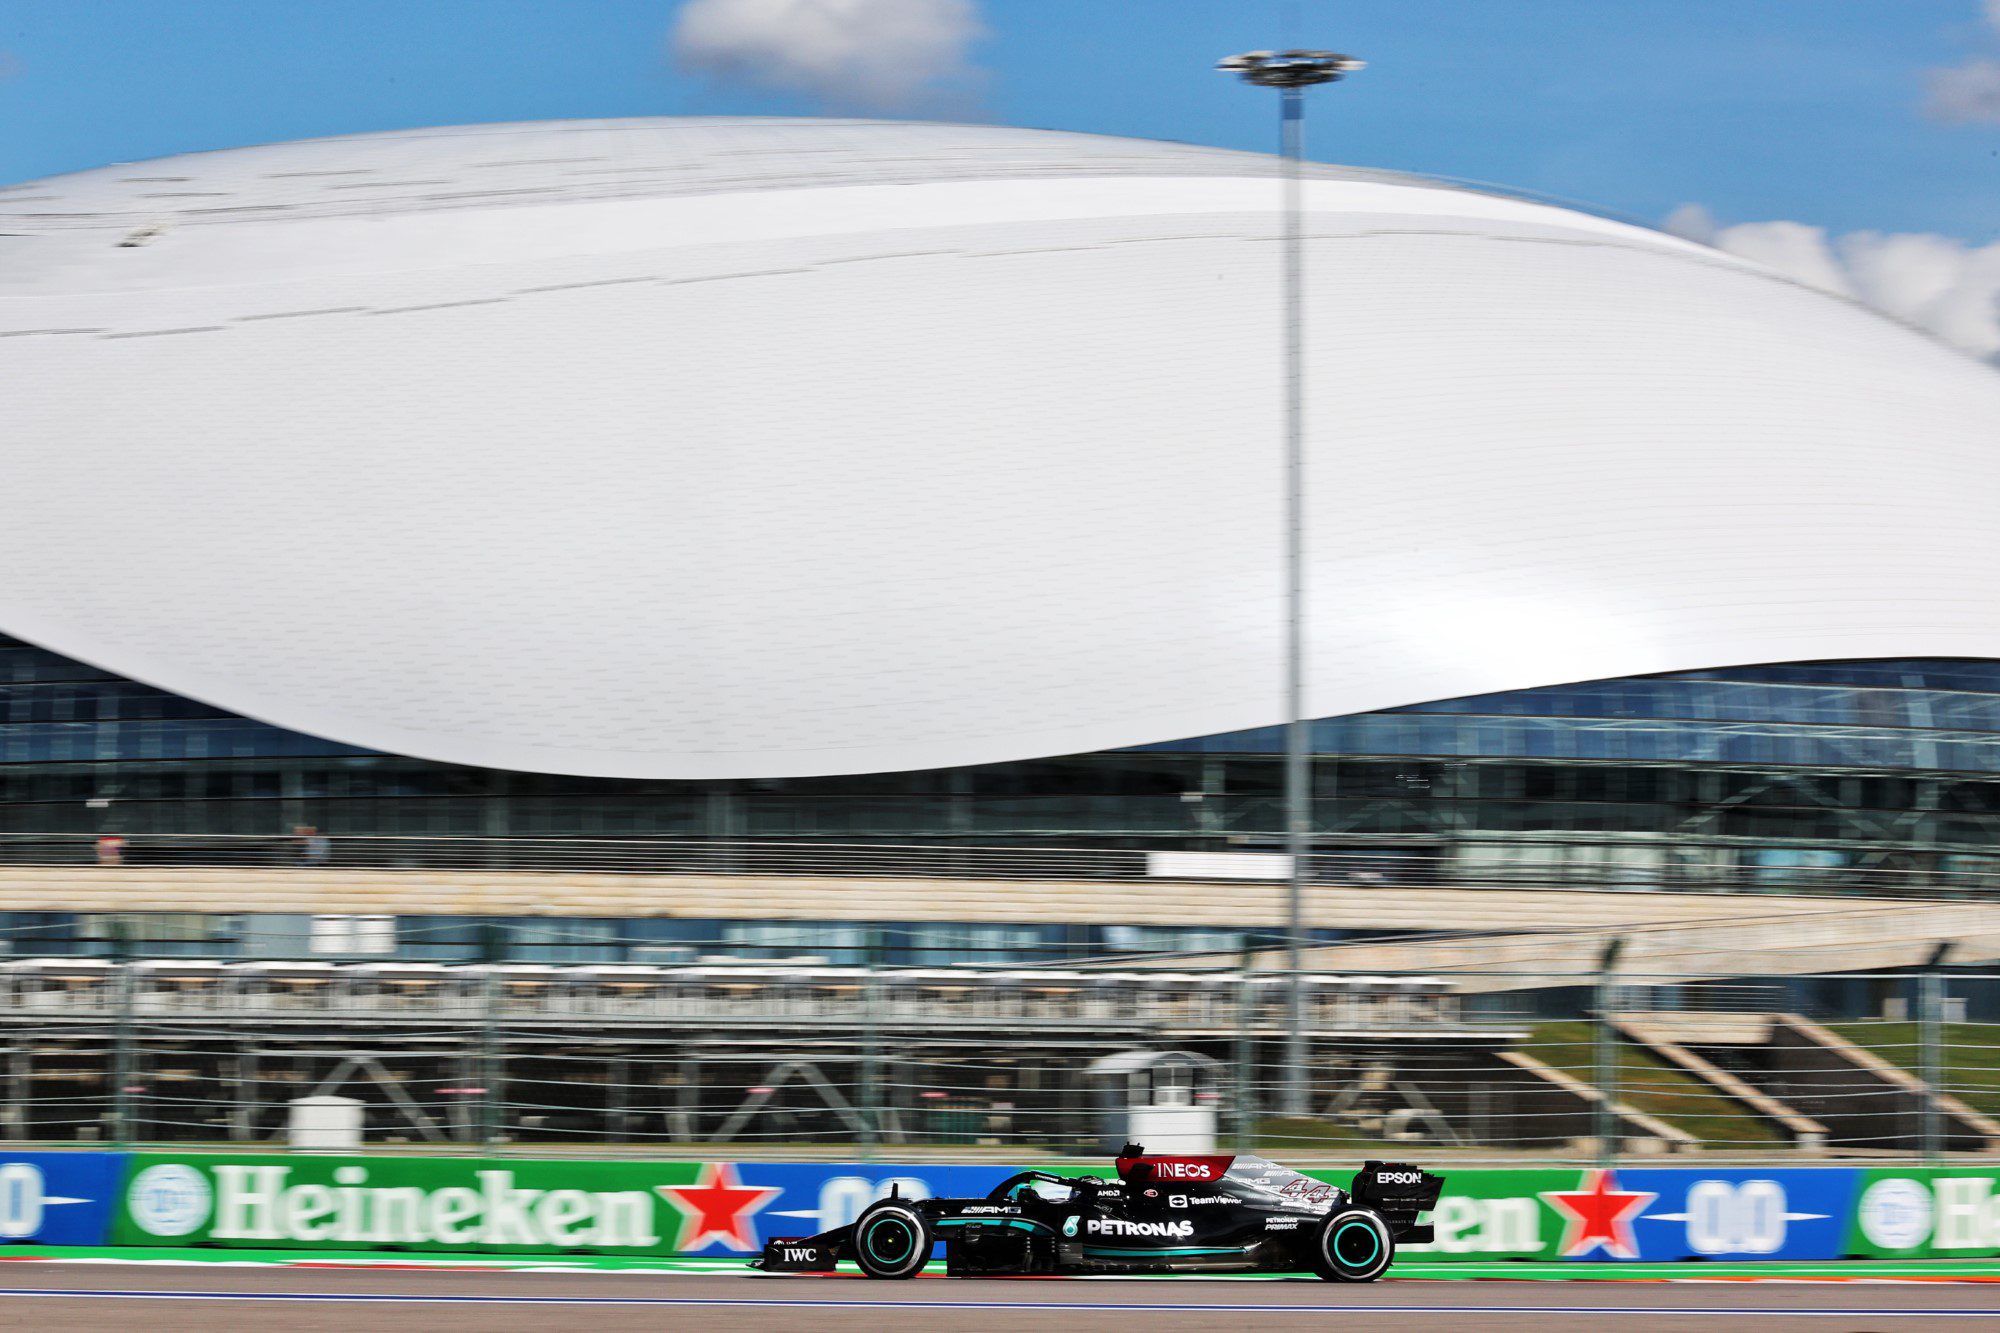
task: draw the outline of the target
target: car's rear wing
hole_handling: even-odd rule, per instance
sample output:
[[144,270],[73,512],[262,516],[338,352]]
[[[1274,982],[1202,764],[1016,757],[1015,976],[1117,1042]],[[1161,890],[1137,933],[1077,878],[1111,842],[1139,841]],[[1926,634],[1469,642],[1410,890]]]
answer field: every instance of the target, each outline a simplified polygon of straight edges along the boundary
[[1431,1224],[1417,1225],[1417,1215],[1436,1207],[1445,1178],[1407,1163],[1387,1163],[1369,1160],[1355,1177],[1349,1192],[1355,1202],[1373,1209],[1387,1221],[1397,1242],[1428,1243],[1434,1238]]

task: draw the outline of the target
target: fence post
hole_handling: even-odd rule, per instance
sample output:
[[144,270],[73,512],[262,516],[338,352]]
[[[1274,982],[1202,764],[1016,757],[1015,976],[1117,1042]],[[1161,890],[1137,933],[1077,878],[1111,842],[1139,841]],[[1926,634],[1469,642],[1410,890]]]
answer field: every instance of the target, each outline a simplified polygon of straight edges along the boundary
[[1942,1023],[1944,974],[1938,970],[1951,946],[1945,943],[1935,950],[1919,980],[1919,1059],[1923,1090],[1921,1114],[1921,1151],[1923,1159],[1928,1165],[1937,1165],[1942,1157],[1943,1143],[1941,1110],[1939,1096],[1942,1077]]
[[1617,1049],[1610,1017],[1618,1002],[1618,987],[1613,976],[1625,941],[1621,936],[1609,940],[1599,958],[1595,991],[1593,1045],[1595,1084],[1600,1095],[1595,1109],[1594,1126],[1599,1164],[1606,1167],[1615,1166],[1618,1154],[1619,1128],[1616,1107],[1618,1094]]
[[862,1055],[859,1090],[861,1133],[860,1155],[863,1161],[871,1161],[875,1158],[881,1135],[881,1099],[879,1012],[879,962],[881,951],[878,932],[871,928],[862,982]]
[[1254,1012],[1255,992],[1253,973],[1255,954],[1247,939],[1241,953],[1237,978],[1236,1027],[1234,1058],[1236,1095],[1234,1100],[1235,1138],[1239,1152],[1254,1152],[1256,1147],[1256,1126]]
[[122,921],[114,923],[115,996],[112,1073],[112,1135],[113,1147],[135,1146],[133,1086],[135,1075],[133,1032],[136,1003],[136,980],[133,962],[122,941],[123,925]]
[[502,994],[500,976],[490,964],[482,986],[482,1007],[477,1064],[479,1077],[480,1115],[479,1142],[482,1151],[490,1154],[496,1150],[501,1137],[502,1119],[503,1077],[498,1026],[499,1005]]
[[501,1139],[503,1123],[504,1074],[502,1040],[499,1024],[504,991],[499,966],[508,954],[507,929],[498,923],[490,923],[483,932],[482,952],[485,956],[485,969],[482,983],[477,1062],[480,1104],[479,1142],[482,1152],[495,1153]]

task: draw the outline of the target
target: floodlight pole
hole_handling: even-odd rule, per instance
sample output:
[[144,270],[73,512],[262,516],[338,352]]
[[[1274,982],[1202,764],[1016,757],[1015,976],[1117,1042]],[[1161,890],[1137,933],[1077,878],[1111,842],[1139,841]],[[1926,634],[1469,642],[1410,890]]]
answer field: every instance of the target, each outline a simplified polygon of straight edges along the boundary
[[1303,1117],[1310,1112],[1310,1080],[1303,957],[1305,942],[1303,899],[1312,835],[1310,732],[1304,697],[1305,613],[1304,591],[1305,491],[1303,364],[1304,323],[1301,170],[1303,151],[1303,94],[1306,87],[1336,81],[1364,64],[1356,58],[1325,51],[1250,52],[1219,61],[1217,69],[1240,74],[1249,83],[1279,90],[1281,122],[1283,324],[1286,620],[1284,686],[1286,722],[1285,819],[1288,872],[1286,902],[1287,1010],[1280,1110],[1287,1117]]
[[1305,938],[1303,890],[1311,844],[1313,810],[1309,726],[1304,714],[1304,529],[1302,237],[1300,183],[1303,131],[1303,88],[1290,86],[1280,89],[1284,214],[1282,253],[1284,301],[1284,438],[1286,486],[1286,729],[1285,792],[1287,861],[1287,1015],[1282,1106],[1286,1117],[1306,1117],[1310,1111],[1310,1081],[1303,957]]

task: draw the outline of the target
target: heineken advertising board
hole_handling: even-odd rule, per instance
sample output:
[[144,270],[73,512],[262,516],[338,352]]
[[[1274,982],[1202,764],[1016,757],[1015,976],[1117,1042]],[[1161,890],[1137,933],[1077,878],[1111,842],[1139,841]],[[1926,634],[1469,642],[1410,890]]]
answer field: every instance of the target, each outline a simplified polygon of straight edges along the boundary
[[[862,1167],[820,1164],[201,1154],[40,1154],[60,1161],[39,1171],[31,1204],[25,1158],[0,1160],[0,1223],[33,1221],[42,1240],[58,1225],[109,1226],[112,1242],[135,1245],[524,1252],[581,1251],[637,1255],[748,1256],[776,1236],[805,1235],[843,1225],[893,1188],[905,1197],[982,1195],[1014,1168],[935,1164]],[[2000,1171],[1869,1168],[1672,1168],[1445,1169],[1445,1191],[1431,1217],[1436,1239],[1403,1252],[1430,1260],[1825,1260],[1851,1256],[1974,1257],[2000,1255]],[[89,1183],[78,1163],[96,1163],[106,1183],[123,1173],[123,1191]],[[1351,1172],[1307,1173],[1345,1187]],[[89,1203],[118,1194],[116,1209]]]
[[894,1186],[904,1197],[984,1193],[1010,1172],[1003,1166],[843,1167],[791,1164],[275,1155],[135,1154],[113,1226],[113,1243],[138,1245],[541,1252],[572,1250],[631,1255],[749,1255],[773,1236],[809,1234],[848,1222]]
[[1947,1168],[1927,1169],[1869,1168],[1856,1171],[1857,1187],[1846,1254],[1871,1257],[1982,1257],[2000,1254],[2000,1170]]

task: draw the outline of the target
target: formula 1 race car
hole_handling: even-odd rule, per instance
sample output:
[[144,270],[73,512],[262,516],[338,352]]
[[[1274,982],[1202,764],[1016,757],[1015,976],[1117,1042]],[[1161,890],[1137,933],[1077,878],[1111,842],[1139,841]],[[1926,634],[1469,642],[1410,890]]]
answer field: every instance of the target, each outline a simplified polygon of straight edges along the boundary
[[948,1274],[957,1276],[1109,1273],[1307,1272],[1332,1281],[1371,1282],[1388,1270],[1398,1242],[1429,1242],[1433,1228],[1416,1217],[1436,1204],[1444,1178],[1409,1165],[1368,1162],[1346,1190],[1307,1177],[1258,1156],[1152,1156],[1130,1143],[1116,1160],[1117,1180],[1026,1171],[1009,1176],[983,1198],[902,1198],[895,1193],[870,1205],[853,1224],[805,1238],[771,1240],[753,1266],[772,1272],[828,1272],[849,1258],[869,1277],[902,1280],[923,1271],[941,1242]]

